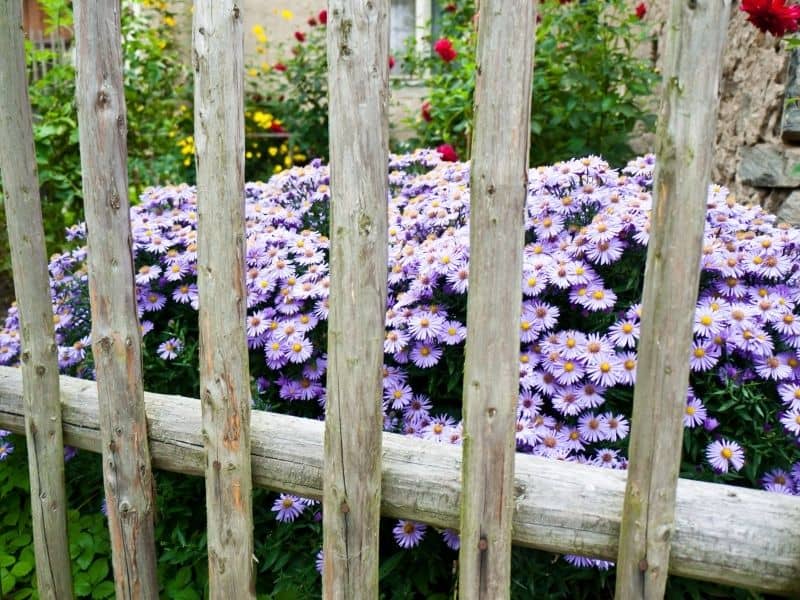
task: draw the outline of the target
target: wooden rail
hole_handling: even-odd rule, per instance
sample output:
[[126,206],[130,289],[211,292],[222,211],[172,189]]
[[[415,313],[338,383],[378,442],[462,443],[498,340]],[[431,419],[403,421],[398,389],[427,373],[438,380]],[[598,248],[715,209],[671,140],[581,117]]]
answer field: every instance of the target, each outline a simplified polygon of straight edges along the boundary
[[[794,597],[800,596],[800,498],[762,491],[681,479],[678,483],[674,529],[669,569],[672,574]],[[513,544],[560,553],[576,553],[612,560],[616,557],[627,473],[521,454],[516,457],[514,495]],[[458,526],[461,485],[461,448],[384,432],[383,437],[381,513],[387,517],[419,520],[441,528]],[[323,422],[255,410],[251,421],[253,482],[258,486],[318,499],[322,497],[323,459]],[[200,402],[195,399],[149,393],[145,395],[154,467],[203,477],[205,471]],[[61,376],[61,387],[65,443],[97,453],[100,449],[97,387],[94,382]],[[0,427],[24,433],[21,371],[0,366]]]

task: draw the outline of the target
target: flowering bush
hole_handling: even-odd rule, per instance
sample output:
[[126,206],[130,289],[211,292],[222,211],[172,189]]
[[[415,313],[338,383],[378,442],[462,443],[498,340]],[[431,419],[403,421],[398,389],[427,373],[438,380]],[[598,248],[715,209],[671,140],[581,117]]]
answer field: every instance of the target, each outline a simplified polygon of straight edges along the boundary
[[[572,2],[568,0],[545,0],[537,3],[538,22],[536,30],[536,48],[532,87],[531,140],[531,164],[539,165],[591,153],[602,154],[611,164],[620,165],[631,155],[628,140],[636,124],[641,123],[646,130],[654,124],[654,117],[646,110],[657,80],[654,65],[642,57],[641,49],[651,43],[644,19],[648,8],[642,3],[635,7],[623,0],[609,0],[602,2]],[[428,89],[428,96],[412,124],[417,134],[411,145],[435,147],[443,142],[451,144],[461,158],[468,158],[471,143],[475,76],[476,18],[475,3],[463,1],[446,3],[435,22],[435,32],[422,52],[411,39],[401,65],[409,75],[420,78]]]
[[[516,428],[518,452],[590,464],[600,468],[624,469],[639,334],[641,285],[650,224],[652,155],[631,161],[619,174],[596,156],[531,170],[526,207],[520,338],[520,384]],[[789,495],[800,492],[800,362],[799,276],[800,232],[780,225],[759,208],[738,205],[721,186],[710,187],[701,276],[691,355],[691,385],[687,392],[682,476],[754,486]],[[447,444],[461,444],[460,402],[469,273],[469,172],[467,164],[443,161],[436,150],[390,157],[389,249],[383,402],[386,430]],[[246,185],[246,279],[248,295],[247,332],[255,407],[321,418],[325,404],[326,320],[328,313],[328,168],[316,160],[307,166],[293,168],[265,182]],[[147,389],[197,395],[196,190],[185,186],[149,188],[131,213]],[[92,377],[84,247],[53,256],[50,268],[60,366],[65,372]],[[405,520],[387,528],[400,548],[420,547],[434,554],[459,547],[457,533],[448,529],[439,536],[422,524]],[[320,510],[312,502],[284,493],[274,499],[268,512],[282,522],[315,523]],[[16,364],[20,349],[16,308],[12,307],[0,334],[0,364]],[[572,564],[609,568],[611,563],[580,557],[566,557]],[[85,231],[76,225],[69,236],[80,241]],[[398,556],[397,545],[383,556]]]

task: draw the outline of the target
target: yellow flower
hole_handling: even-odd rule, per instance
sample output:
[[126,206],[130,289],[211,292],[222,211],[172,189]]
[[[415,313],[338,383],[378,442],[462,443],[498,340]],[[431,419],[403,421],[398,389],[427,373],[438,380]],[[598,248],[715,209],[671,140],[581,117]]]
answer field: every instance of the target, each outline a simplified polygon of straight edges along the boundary
[[283,169],[284,168],[280,165],[275,165],[274,169],[274,173],[280,173]]
[[252,152],[249,151],[245,153],[246,159],[252,159],[253,155]]
[[169,27],[173,27],[177,24],[173,16],[168,15],[164,17],[164,24],[168,26]]
[[248,70],[248,74],[250,77],[254,77],[258,75],[258,71],[256,69],[252,68]]
[[291,157],[287,155],[284,159],[284,164],[287,168],[292,166],[292,159]]
[[268,153],[271,157],[275,157],[276,156],[278,152],[278,148],[273,146],[272,146],[268,148]]
[[280,12],[280,16],[285,19],[285,20],[290,21],[294,18],[293,12],[287,9],[282,9]]
[[270,66],[268,63],[261,63],[260,68],[265,72],[269,71],[271,67]]

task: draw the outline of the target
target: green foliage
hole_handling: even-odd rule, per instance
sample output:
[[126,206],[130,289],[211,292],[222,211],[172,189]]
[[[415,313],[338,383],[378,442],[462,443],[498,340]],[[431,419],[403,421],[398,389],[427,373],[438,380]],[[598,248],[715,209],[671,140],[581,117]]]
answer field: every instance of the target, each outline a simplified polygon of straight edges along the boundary
[[[537,26],[531,126],[531,164],[538,165],[590,154],[600,154],[613,165],[620,165],[632,155],[627,140],[638,122],[648,129],[654,125],[654,117],[646,110],[656,82],[655,68],[640,55],[648,40],[643,23],[623,0],[607,0],[600,2],[559,2],[549,0],[536,5],[542,19]],[[472,131],[472,108],[476,69],[475,54],[474,2],[453,2],[441,13],[439,37],[450,39],[458,56],[449,63],[426,49],[421,55],[412,42],[408,46],[402,64],[409,75],[422,79],[428,89],[429,121],[419,116],[412,122],[417,134],[410,145],[430,147],[450,143],[462,158],[468,158]]]
[[[142,3],[131,0],[123,3],[122,26],[125,94],[128,114],[128,150],[129,194],[134,201],[145,187],[161,183],[186,181],[192,177],[193,163],[186,165],[178,142],[180,131],[191,130],[191,78],[187,63],[167,23],[175,23],[170,13],[156,14]],[[81,220],[83,214],[74,65],[51,48],[38,49],[29,43],[26,50],[29,63],[46,61],[52,66],[43,77],[30,83],[29,92],[34,120],[34,137],[46,242],[51,253],[63,246],[65,228]],[[72,11],[67,0],[48,0],[41,3],[48,26],[70,29]],[[0,236],[0,277],[10,277],[10,258],[5,231],[5,221],[0,217],[3,232]]]
[[[322,24],[315,22],[301,32],[303,40],[295,42],[287,52],[285,47],[277,48],[283,56],[282,60],[272,65],[262,64],[259,69],[251,68],[248,83],[248,104],[254,110],[258,107],[280,118],[280,124],[288,135],[288,144],[291,158],[282,166],[287,167],[294,163],[303,164],[307,159],[319,157],[328,160],[328,97],[326,27]],[[257,41],[257,53],[268,54],[266,37],[259,25],[253,31]]]

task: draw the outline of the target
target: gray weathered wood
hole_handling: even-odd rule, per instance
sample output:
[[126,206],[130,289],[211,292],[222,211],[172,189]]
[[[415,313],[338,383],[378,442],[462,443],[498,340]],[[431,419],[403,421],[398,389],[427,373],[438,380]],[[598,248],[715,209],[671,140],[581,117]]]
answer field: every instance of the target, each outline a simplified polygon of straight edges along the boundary
[[463,393],[464,415],[463,470],[464,494],[462,500],[459,592],[463,598],[507,599],[510,593],[511,535],[515,443],[514,426],[519,388],[518,369],[524,211],[527,183],[535,19],[534,3],[527,0],[483,0],[479,18],[475,102],[475,130],[472,144],[470,222],[470,285],[467,308],[467,336]]
[[143,399],[141,337],[136,309],[127,180],[127,128],[122,69],[119,2],[114,0],[95,1],[75,0],[74,10],[77,56],[77,97],[83,190],[88,237],[88,258],[92,329],[92,345],[100,396],[104,480],[117,598],[154,598],[158,596],[153,522],[154,494]]
[[683,434],[682,418],[685,410],[694,309],[697,299],[701,252],[706,209],[705,192],[709,184],[719,100],[718,93],[724,47],[731,4],[730,0],[671,0],[662,99],[657,136],[657,162],[653,192],[652,233],[648,249],[643,297],[643,312],[633,410],[628,476],[617,568],[616,597],[620,600],[645,598],[660,599],[664,596],[674,529],[675,500],[681,457]]
[[200,383],[206,456],[205,472],[210,596],[220,600],[255,598],[253,559],[252,483],[250,457],[250,398],[248,352],[245,327],[246,309],[246,291],[244,277],[244,251],[245,243],[244,204],[243,27],[240,6],[235,0],[199,0],[195,2],[193,30],[195,80],[195,140],[197,163],[199,325],[200,335]]
[[387,264],[388,132],[387,116],[389,33],[389,0],[333,0],[329,3],[328,44],[331,191],[330,312],[328,323],[328,357],[323,528],[324,569],[323,597],[341,599],[374,598],[378,597],[378,562],[381,489],[382,373]]
[[[678,487],[670,573],[794,597],[800,596],[800,498],[755,490],[681,479]],[[559,553],[574,553],[611,560],[616,557],[627,473],[519,454],[515,467],[513,543]],[[413,519],[439,527],[458,528],[461,484],[461,448],[384,432],[382,471],[382,514],[387,517]],[[323,493],[323,424],[319,421],[256,411],[252,415],[252,459],[254,485],[319,499]],[[205,473],[200,401],[194,399],[145,393],[153,465],[161,469],[201,476]],[[61,376],[64,434],[66,443],[95,452],[101,451],[96,383]],[[21,371],[0,366],[0,426],[21,433],[24,429]]]
[[22,336],[26,429],[37,584],[39,597],[45,599],[72,599],[72,587],[67,529],[63,447],[57,358],[47,262],[32,126],[32,117],[27,84],[21,0],[8,0],[0,5],[0,169],[5,197],[6,218]]

